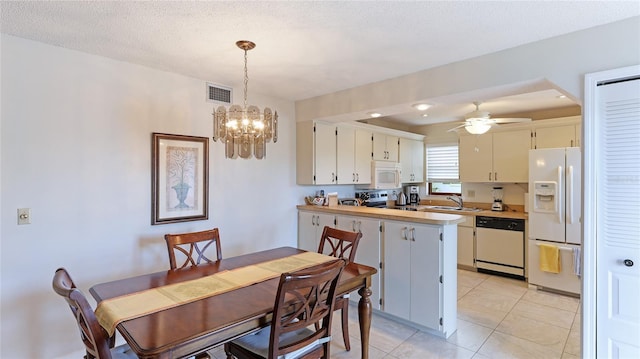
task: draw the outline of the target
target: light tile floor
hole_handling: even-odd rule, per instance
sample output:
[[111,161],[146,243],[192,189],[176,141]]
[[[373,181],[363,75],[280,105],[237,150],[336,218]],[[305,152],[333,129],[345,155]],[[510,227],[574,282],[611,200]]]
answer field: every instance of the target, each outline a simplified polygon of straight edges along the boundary
[[[458,270],[458,316],[457,331],[446,340],[375,314],[373,316],[370,337],[369,358],[375,359],[478,358],[522,358],[567,359],[580,357],[580,301],[576,298],[530,289],[525,282],[471,271]],[[349,311],[350,321],[351,351],[347,352],[342,341],[339,320],[334,320],[333,332],[336,339],[332,341],[331,358],[342,359],[360,359],[360,342],[356,307],[352,306]],[[211,352],[216,359],[226,359],[224,352],[220,346]]]

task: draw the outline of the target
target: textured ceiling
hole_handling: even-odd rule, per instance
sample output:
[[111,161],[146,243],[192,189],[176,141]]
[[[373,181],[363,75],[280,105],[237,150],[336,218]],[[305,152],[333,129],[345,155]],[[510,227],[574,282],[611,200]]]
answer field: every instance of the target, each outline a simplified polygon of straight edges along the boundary
[[337,1],[213,1],[209,2],[121,1],[0,1],[1,31],[11,35],[181,74],[227,86],[242,87],[243,54],[234,44],[239,39],[253,40],[258,46],[249,52],[249,93],[255,91],[290,100],[299,100],[403,75],[583,29],[640,15],[640,1]]

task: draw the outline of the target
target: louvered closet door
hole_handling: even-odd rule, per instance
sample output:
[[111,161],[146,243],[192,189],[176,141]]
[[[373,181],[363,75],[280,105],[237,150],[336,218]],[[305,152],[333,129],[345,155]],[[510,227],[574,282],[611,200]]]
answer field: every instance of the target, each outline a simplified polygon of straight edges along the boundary
[[597,178],[596,192],[597,214],[596,227],[597,247],[597,318],[596,329],[598,358],[637,358],[640,354],[640,79],[636,79],[601,85],[597,89],[596,113],[595,150],[598,165],[595,169]]

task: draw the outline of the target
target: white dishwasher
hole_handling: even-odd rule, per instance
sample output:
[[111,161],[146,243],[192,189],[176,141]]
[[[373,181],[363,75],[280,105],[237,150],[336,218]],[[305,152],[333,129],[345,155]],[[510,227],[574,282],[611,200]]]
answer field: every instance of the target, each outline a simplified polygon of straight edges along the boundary
[[476,216],[476,268],[481,272],[501,274],[520,279],[524,279],[525,248],[524,235],[525,225],[523,219],[516,219],[481,216]]

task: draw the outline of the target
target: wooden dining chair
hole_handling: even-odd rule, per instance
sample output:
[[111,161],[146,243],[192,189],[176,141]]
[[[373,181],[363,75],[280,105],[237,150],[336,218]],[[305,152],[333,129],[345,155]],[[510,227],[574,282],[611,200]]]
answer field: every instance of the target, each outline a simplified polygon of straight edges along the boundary
[[[359,242],[362,236],[362,232],[351,232],[325,226],[321,237],[318,252],[324,254],[347,260],[347,262],[353,262],[355,258]],[[350,351],[350,345],[348,325],[349,293],[336,298],[335,310],[341,310],[341,322],[343,338],[346,350]]]
[[[222,258],[220,239],[218,227],[213,229],[197,232],[177,234],[167,234],[164,236],[168,249],[170,266],[172,270],[185,268],[192,266],[197,266],[203,262],[210,263],[221,260]],[[215,246],[216,256],[217,260],[212,260],[206,255],[209,248],[212,244]]]
[[106,331],[100,326],[94,312],[83,293],[77,288],[67,271],[63,267],[56,270],[53,279],[53,287],[54,291],[66,300],[80,330],[81,339],[85,346],[86,350],[85,359],[108,359],[113,358],[117,359],[138,358],[127,344],[115,347],[115,335],[110,337]]
[[[346,262],[341,259],[333,261],[291,273],[283,273],[280,278],[274,308],[272,320],[270,326],[225,344],[225,351],[228,359],[235,357],[239,359],[314,358],[330,358],[331,323],[336,289],[340,274]],[[319,327],[313,330],[315,323],[320,323]]]

